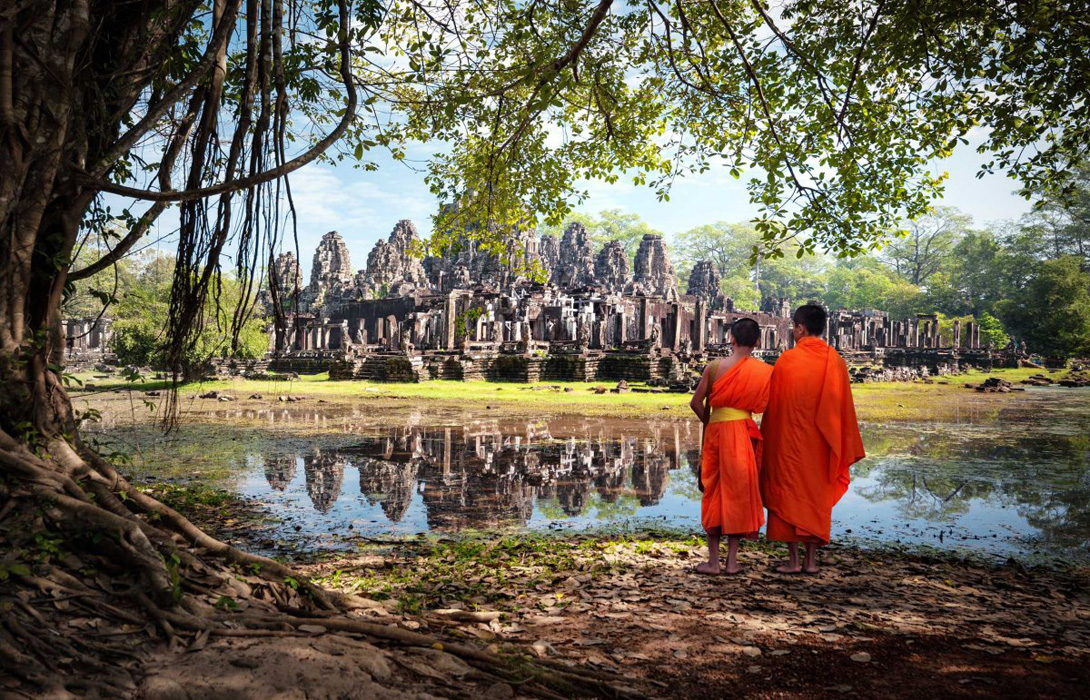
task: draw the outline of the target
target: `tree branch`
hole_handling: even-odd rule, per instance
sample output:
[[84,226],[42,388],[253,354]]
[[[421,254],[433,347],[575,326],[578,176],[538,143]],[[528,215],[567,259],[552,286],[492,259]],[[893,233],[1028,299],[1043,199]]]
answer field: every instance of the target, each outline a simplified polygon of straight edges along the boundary
[[[317,159],[344,135],[354,119],[358,103],[358,95],[351,69],[351,59],[347,26],[342,26],[339,35],[340,57],[340,75],[346,91],[347,102],[344,114],[335,128],[309,150],[284,164],[266,171],[245,177],[230,180],[208,187],[177,191],[154,191],[120,185],[96,178],[93,174],[85,172],[79,176],[83,182],[104,192],[155,202],[189,201],[251,188],[283,177]],[[613,0],[602,0],[609,3]]]
[[241,0],[235,0],[226,9],[224,20],[217,27],[200,61],[190,74],[161,97],[158,103],[149,107],[145,116],[116,141],[113,147],[103,155],[88,173],[93,182],[102,179],[117,160],[136,144],[141,137],[174,105],[180,100],[185,92],[197,84],[200,80],[216,62],[220,49],[225,45],[233,30]]

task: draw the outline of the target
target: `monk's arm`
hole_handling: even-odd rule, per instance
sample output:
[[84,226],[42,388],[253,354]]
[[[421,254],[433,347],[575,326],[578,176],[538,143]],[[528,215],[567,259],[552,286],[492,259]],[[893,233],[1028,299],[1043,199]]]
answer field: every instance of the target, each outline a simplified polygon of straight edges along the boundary
[[705,414],[705,398],[708,390],[710,365],[705,367],[700,381],[695,389],[694,394],[690,403],[690,407],[702,423],[707,423],[707,417]]

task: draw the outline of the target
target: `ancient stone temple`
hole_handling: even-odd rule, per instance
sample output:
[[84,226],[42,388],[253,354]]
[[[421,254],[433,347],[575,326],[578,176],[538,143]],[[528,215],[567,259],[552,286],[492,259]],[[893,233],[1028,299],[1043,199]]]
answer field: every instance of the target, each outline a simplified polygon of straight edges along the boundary
[[106,359],[109,354],[109,347],[113,336],[112,319],[107,317],[91,317],[67,319],[62,323],[61,330],[64,340],[66,363],[70,369],[89,367]]
[[593,285],[597,281],[595,272],[595,256],[585,228],[581,223],[572,223],[565,231],[559,245],[557,260],[552,267],[550,281],[552,285],[562,288],[573,288]]
[[[755,319],[761,327],[760,356],[771,360],[793,345],[790,299],[763,299],[760,312],[739,310],[721,291],[721,274],[709,260],[694,265],[685,294],[681,294],[665,240],[651,233],[641,239],[631,274],[623,245],[614,240],[595,251],[585,227],[572,223],[559,240],[515,227],[497,247],[483,247],[468,234],[442,254],[418,258],[423,245],[411,222],[403,220],[369,252],[366,269],[351,273],[349,253],[338,233],[325,234],[315,253],[311,280],[295,313],[291,314],[270,366],[278,370],[330,371],[332,377],[415,382],[432,378],[534,380],[639,380],[690,388],[693,374],[710,357],[730,353],[732,321],[743,316]],[[837,311],[830,314],[827,339],[845,356],[862,363],[886,362],[934,366],[972,359],[980,351],[975,328],[957,329],[955,345],[944,348],[937,317],[925,315],[897,322],[880,311]],[[280,256],[277,275],[297,275],[294,257]]]
[[707,301],[709,310],[720,310],[727,307],[727,300],[721,289],[721,276],[711,261],[698,261],[694,266],[690,274],[687,289],[687,294]]
[[[411,221],[401,220],[369,252],[365,269],[353,270],[346,241],[335,230],[324,235],[314,252],[308,285],[302,287],[298,257],[287,251],[275,259],[270,271],[279,291],[281,314],[275,314],[268,288],[261,293],[271,322],[269,370],[330,373],[331,377],[397,381],[420,381],[434,378],[514,380],[635,380],[683,389],[692,388],[693,374],[710,358],[731,352],[731,323],[742,316],[755,319],[762,330],[759,356],[771,360],[793,345],[790,299],[763,299],[760,310],[740,310],[722,293],[720,271],[709,261],[696,262],[682,295],[665,240],[654,233],[642,237],[632,266],[619,240],[596,249],[582,224],[572,223],[560,239],[516,226],[501,237],[500,245],[484,246],[468,229],[441,253],[423,256],[424,245]],[[992,364],[996,353],[980,348],[979,329],[970,325],[942,335],[937,315],[894,320],[879,310],[836,310],[830,316],[827,338],[850,362],[932,368],[953,367],[959,363]],[[80,357],[100,357],[109,340],[109,319],[73,319],[65,325],[70,362]],[[340,483],[333,465],[306,466],[329,485],[311,494],[317,502]]]

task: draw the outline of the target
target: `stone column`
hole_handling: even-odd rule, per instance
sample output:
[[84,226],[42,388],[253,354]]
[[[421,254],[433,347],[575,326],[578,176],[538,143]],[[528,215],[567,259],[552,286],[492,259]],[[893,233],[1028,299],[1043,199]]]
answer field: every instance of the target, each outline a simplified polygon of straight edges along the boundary
[[671,340],[671,349],[677,351],[680,346],[682,331],[682,311],[680,303],[674,303],[671,305],[674,319],[674,329],[673,336]]
[[955,319],[953,322],[953,336],[952,345],[954,349],[960,348],[961,337],[960,330],[960,320]]
[[456,297],[452,291],[447,297],[443,312],[443,330],[442,345],[444,349],[449,350],[455,349],[456,339],[455,337],[456,333],[455,323],[456,317]]
[[702,351],[707,341],[707,312],[706,305],[703,299],[698,299],[695,312],[695,335],[692,339],[693,348],[696,353]]

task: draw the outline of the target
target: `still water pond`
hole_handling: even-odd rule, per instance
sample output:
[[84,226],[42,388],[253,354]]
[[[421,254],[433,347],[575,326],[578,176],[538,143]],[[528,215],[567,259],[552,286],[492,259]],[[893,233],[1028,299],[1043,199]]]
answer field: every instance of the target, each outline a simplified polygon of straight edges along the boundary
[[[268,424],[260,441],[233,440],[231,449],[205,449],[231,469],[227,485],[266,504],[283,522],[276,535],[317,547],[336,546],[347,536],[511,528],[641,527],[651,524],[699,528],[699,494],[696,487],[699,429],[697,423],[621,421],[567,418],[544,422],[437,418],[429,413],[412,414],[396,427],[358,412],[351,416],[279,409],[222,411],[223,423],[240,417]],[[1090,561],[1090,390],[1031,389],[997,413],[959,415],[955,422],[864,424],[864,441],[869,457],[854,468],[852,487],[834,512],[833,538],[970,550],[989,556],[1043,557]],[[135,468],[147,475],[173,451],[161,444],[143,450]],[[307,440],[291,439],[292,429],[317,422],[327,429],[334,423],[340,435]],[[114,426],[105,432],[124,439],[125,429]],[[182,431],[198,434],[208,426],[189,425]]]

